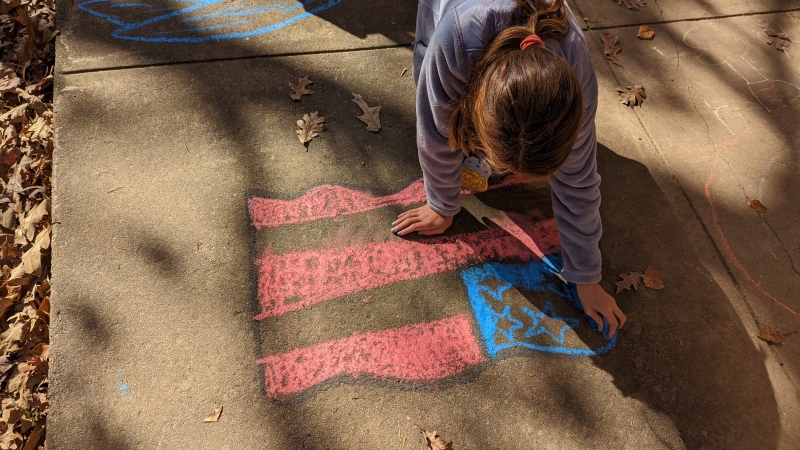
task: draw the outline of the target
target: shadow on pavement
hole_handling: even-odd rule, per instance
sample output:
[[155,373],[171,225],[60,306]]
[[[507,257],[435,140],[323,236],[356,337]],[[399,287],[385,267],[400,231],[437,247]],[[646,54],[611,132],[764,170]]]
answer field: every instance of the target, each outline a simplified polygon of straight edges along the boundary
[[[662,193],[645,167],[602,146],[598,156],[603,182],[604,253],[606,289],[612,290],[611,280],[624,271],[644,269],[646,265],[660,266],[671,288],[657,293],[641,290],[636,294],[624,292],[617,297],[630,319],[619,345],[608,355],[593,358],[594,364],[613,376],[615,385],[623,394],[639,400],[649,408],[664,414],[677,426],[686,447],[747,448],[776,448],[779,423],[771,386],[760,354],[753,346],[723,292],[701,272],[687,269],[679,258],[693,258]],[[284,191],[255,161],[262,159],[261,142],[275,133],[291,133],[284,122],[264,131],[263,120],[250,120],[254,110],[237,107],[237,100],[250,99],[263,110],[285,111],[290,125],[302,110],[295,105],[285,106],[285,93],[271,90],[309,71],[288,58],[269,58],[235,62],[237,70],[216,68],[210,73],[199,63],[172,65],[162,69],[162,76],[199,93],[204,103],[192,105],[214,120],[218,134],[237,143],[235,150],[226,149],[238,162],[246,184]],[[354,158],[374,167],[392,165],[408,168],[407,172],[388,175],[361,173],[356,181],[364,188],[394,190],[420,177],[414,149],[414,114],[400,98],[412,94],[402,93],[384,102],[384,114],[394,119],[395,131],[385,130],[387,148],[408,148],[407,154],[387,155],[376,154],[363,139],[341,132],[329,144],[313,141],[311,152],[321,152],[324,147],[353,149]],[[399,43],[407,43],[413,28],[415,8],[407,1],[400,4],[349,0],[318,15],[326,21],[360,38],[379,32]],[[331,117],[353,115],[351,79],[345,69],[338,78],[316,72],[314,88],[325,86],[303,108],[316,104],[328,106]],[[158,269],[172,260],[168,247],[154,243],[145,250],[146,259]],[[798,141],[796,128],[777,121],[768,126],[789,146]],[[107,448],[128,448],[116,434],[100,428],[98,440],[113,444]],[[491,433],[475,423],[473,438],[492,448]],[[561,396],[581,414],[580,392],[564,392]],[[216,43],[237,55],[244,46],[241,41],[229,40]],[[302,434],[303,423],[285,423],[287,436]],[[675,42],[676,52],[693,53],[698,51],[684,42]],[[792,68],[776,59],[772,70],[787,74]],[[327,448],[336,448],[336,430],[323,439]],[[311,185],[332,181],[321,176],[306,181]],[[745,85],[737,90],[743,99],[752,96]],[[674,108],[688,110],[692,107],[675,99]],[[654,64],[648,75],[658,80],[659,68]],[[91,27],[95,19],[74,14]],[[384,95],[379,88],[368,87],[376,97]],[[145,54],[151,46],[170,44],[142,44]],[[176,127],[193,127],[191,123],[177,123]],[[248,258],[247,249],[241,248],[241,258]],[[84,325],[92,329],[91,317]]]

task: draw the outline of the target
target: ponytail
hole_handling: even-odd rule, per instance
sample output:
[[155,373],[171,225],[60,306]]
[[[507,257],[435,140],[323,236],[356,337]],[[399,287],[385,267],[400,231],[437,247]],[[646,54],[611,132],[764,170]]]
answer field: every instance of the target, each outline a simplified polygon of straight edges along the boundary
[[577,75],[569,63],[542,45],[520,45],[533,34],[542,39],[561,40],[569,31],[569,14],[563,0],[550,0],[550,5],[543,0],[517,0],[517,5],[509,16],[508,28],[499,33],[476,63],[471,75],[466,92],[459,101],[450,119],[449,145],[454,151],[461,149],[465,154],[478,153],[497,174],[512,172],[541,176],[546,176],[556,171],[570,154],[578,134],[583,115],[582,92]]
[[530,34],[535,34],[544,39],[560,40],[569,32],[569,24],[567,8],[563,0],[551,0],[549,5],[543,0],[516,0],[517,5],[511,13],[508,22],[508,27],[520,26],[527,28]]

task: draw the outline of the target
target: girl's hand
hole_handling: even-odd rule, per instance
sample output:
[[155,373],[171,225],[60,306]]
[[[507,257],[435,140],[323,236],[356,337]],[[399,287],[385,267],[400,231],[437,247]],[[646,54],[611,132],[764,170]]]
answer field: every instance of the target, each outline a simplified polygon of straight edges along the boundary
[[432,209],[427,205],[404,212],[399,215],[397,220],[393,222],[391,232],[400,235],[407,235],[415,231],[425,235],[441,234],[453,223],[453,216],[442,216]]
[[577,289],[579,298],[585,313],[593,319],[598,326],[599,331],[603,332],[604,328],[603,319],[607,321],[608,326],[607,339],[612,338],[617,330],[623,326],[626,321],[626,317],[616,304],[615,299],[611,296],[597,283],[593,284],[578,284]]

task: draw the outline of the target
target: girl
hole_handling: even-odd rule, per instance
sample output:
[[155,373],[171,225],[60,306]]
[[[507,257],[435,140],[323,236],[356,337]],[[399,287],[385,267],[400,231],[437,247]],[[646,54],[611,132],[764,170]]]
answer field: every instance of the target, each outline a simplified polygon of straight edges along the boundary
[[[402,213],[391,230],[401,236],[414,232],[426,235],[440,234],[448,228],[459,211],[464,155],[476,155],[496,174],[517,173],[548,179],[551,188],[554,214],[560,233],[564,266],[561,275],[576,286],[583,309],[610,338],[627,320],[612,297],[600,287],[601,259],[598,243],[601,236],[599,176],[596,170],[596,139],[594,121],[597,103],[597,83],[584,37],[571,12],[562,0],[551,0],[549,5],[543,0],[420,0],[417,16],[413,72],[417,88],[417,144],[427,197],[427,205]],[[476,167],[474,158],[469,158],[472,167]]]

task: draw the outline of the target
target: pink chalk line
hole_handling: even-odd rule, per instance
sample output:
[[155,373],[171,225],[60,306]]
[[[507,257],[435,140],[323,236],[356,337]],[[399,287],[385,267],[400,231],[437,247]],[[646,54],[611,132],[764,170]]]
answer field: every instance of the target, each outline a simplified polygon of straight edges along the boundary
[[[258,268],[258,294],[262,312],[255,316],[255,320],[282,315],[324,301],[369,289],[457,269],[466,265],[492,261],[514,260],[527,262],[560,250],[559,234],[553,219],[534,223],[521,221],[513,230],[523,241],[501,228],[492,228],[476,232],[453,236],[426,238],[420,241],[403,240],[393,236],[391,241],[356,245],[340,249],[320,249],[277,255],[266,252],[255,261]],[[287,305],[286,301],[294,298],[299,299]]]
[[[424,202],[426,198],[423,182],[420,178],[401,191],[391,195],[376,197],[370,193],[333,185],[323,185],[310,190],[298,198],[291,200],[274,199],[259,197],[250,197],[248,204],[249,212],[253,226],[257,229],[334,218],[340,215],[351,215],[387,206],[406,206],[416,203]],[[490,190],[527,182],[524,178],[517,176],[509,176],[500,183],[488,186]],[[462,194],[472,193],[465,190]]]
[[326,342],[276,355],[271,355],[256,361],[264,365],[265,385],[269,398],[280,398],[298,393],[341,374],[357,378],[363,375],[412,381],[435,381],[458,373],[485,360],[473,335],[471,325],[466,313],[442,320],[361,334],[338,340]]
[[793,315],[800,317],[799,313],[775,297],[763,288],[760,282],[755,280],[736,256],[722,228],[718,218],[716,207],[711,196],[710,189],[714,179],[717,166],[723,152],[737,143],[743,137],[751,133],[755,127],[761,126],[768,119],[765,119],[760,122],[746,129],[733,137],[724,143],[715,151],[715,155],[704,190],[705,196],[711,208],[714,224],[716,229],[719,234],[723,248],[725,252],[731,260],[734,266],[738,268],[749,282],[763,295]]

